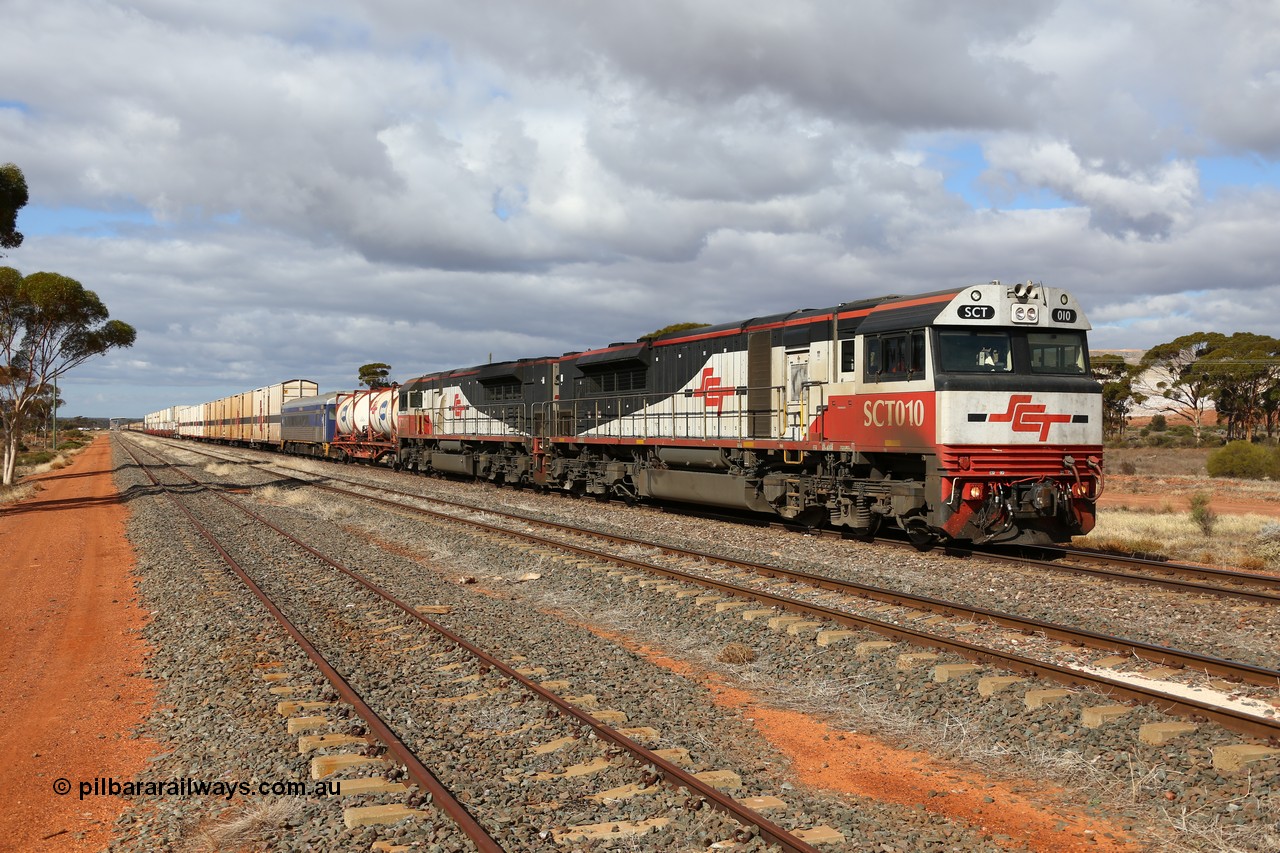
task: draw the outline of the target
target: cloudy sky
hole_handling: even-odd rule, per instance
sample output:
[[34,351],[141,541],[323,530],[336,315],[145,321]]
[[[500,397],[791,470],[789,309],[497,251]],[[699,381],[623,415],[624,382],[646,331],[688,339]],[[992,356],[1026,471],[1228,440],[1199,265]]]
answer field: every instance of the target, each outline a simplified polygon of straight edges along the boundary
[[1145,348],[1197,329],[1280,334],[1280,4],[1268,0],[1091,2],[870,0],[364,0],[134,0],[0,0],[0,158],[23,168],[32,196],[17,222],[27,241],[0,263],[75,276],[139,331],[135,347],[83,367],[63,381],[64,415],[127,416],[303,376],[332,391],[353,386],[359,364],[388,361],[397,380],[440,368],[600,346],[679,321],[717,322],[889,293],[925,292],[978,281],[1034,279],[1075,291],[1092,321],[1094,348]]

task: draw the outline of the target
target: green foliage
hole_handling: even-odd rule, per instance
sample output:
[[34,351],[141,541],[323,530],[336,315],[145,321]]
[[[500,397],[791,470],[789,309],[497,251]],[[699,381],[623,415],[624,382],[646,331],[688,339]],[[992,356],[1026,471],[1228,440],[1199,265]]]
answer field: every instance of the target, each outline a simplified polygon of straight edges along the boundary
[[110,319],[107,309],[95,292],[85,289],[78,281],[55,273],[39,272],[24,276],[12,267],[0,267],[0,423],[5,439],[3,483],[11,484],[17,444],[26,420],[37,410],[42,397],[53,408],[52,384],[62,375],[90,358],[118,347],[132,346],[137,331],[127,323]]
[[1247,441],[1232,441],[1209,455],[1206,461],[1206,468],[1211,477],[1231,477],[1245,479],[1262,479],[1276,476],[1278,467],[1277,452]]
[[1211,497],[1208,493],[1199,492],[1192,495],[1190,499],[1190,511],[1191,517],[1206,537],[1211,536],[1218,517],[1210,505]]
[[683,322],[672,324],[640,337],[639,340],[652,340],[670,333],[674,332],[691,330],[705,327],[711,324],[695,322]]
[[1093,377],[1103,385],[1103,421],[1104,431],[1107,436],[1121,436],[1128,421],[1129,413],[1134,405],[1145,400],[1144,396],[1135,392],[1133,388],[1133,371],[1123,358],[1114,354],[1104,353],[1090,359],[1090,366]]
[[24,175],[14,163],[0,164],[0,248],[9,249],[17,248],[23,243],[23,236],[16,228],[16,219],[18,211],[27,204],[29,197],[28,190]]
[[1162,432],[1168,428],[1166,415],[1161,414],[1156,414],[1151,418],[1150,425],[1150,430],[1153,432]]
[[379,389],[389,387],[391,383],[388,380],[391,369],[389,364],[378,362],[363,365],[359,368],[358,379],[359,383],[371,389]]

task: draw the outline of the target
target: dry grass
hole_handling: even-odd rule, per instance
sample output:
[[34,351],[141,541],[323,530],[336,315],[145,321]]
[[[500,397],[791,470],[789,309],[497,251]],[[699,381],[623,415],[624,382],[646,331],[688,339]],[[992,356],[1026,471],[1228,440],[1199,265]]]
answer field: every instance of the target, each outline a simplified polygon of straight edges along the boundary
[[1189,512],[1175,510],[1171,507],[1157,511],[1134,510],[1123,506],[1100,512],[1097,527],[1087,536],[1074,538],[1073,545],[1138,554],[1159,555],[1170,559],[1252,569],[1273,568],[1280,564],[1263,547],[1264,529],[1276,524],[1276,519],[1268,516],[1218,514],[1212,526],[1212,532],[1207,536]]
[[34,484],[24,483],[18,483],[12,486],[0,486],[0,505],[17,502],[28,498],[36,493],[36,488]]
[[189,853],[216,853],[220,851],[238,851],[247,847],[268,844],[272,841],[272,831],[281,827],[302,809],[302,800],[298,798],[281,798],[230,809],[219,816],[197,827],[192,837],[182,848]]
[[730,642],[724,646],[717,658],[721,663],[736,664],[745,664],[756,660],[758,654],[751,647],[739,642]]

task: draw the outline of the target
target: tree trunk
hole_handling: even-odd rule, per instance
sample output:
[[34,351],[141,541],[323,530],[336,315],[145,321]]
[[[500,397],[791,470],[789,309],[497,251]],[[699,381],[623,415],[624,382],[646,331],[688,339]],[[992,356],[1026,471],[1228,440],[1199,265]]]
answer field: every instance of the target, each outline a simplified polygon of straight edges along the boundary
[[6,486],[12,485],[16,463],[17,449],[17,436],[6,436],[4,451],[3,472],[2,484]]

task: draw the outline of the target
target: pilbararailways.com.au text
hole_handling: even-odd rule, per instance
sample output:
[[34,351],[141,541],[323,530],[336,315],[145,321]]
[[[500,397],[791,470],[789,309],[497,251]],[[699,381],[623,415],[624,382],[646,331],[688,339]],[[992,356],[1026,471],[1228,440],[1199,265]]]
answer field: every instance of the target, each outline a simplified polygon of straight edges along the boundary
[[[264,781],[209,780],[189,778],[121,782],[109,777],[99,777],[90,781],[81,779],[78,784],[79,800],[89,797],[219,797],[229,801],[238,796],[337,796],[341,794],[341,781],[322,781],[311,783],[302,780]],[[64,777],[54,782],[54,791],[62,796],[70,792],[71,784]]]

